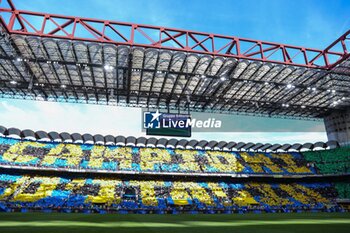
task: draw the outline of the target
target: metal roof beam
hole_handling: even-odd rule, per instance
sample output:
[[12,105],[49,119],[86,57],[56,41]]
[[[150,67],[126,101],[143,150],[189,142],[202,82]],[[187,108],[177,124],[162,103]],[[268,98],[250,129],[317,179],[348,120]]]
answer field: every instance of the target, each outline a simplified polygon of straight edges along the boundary
[[[349,39],[350,30],[346,32],[324,50],[308,48],[258,40],[201,32],[163,27],[120,22],[116,21],[67,16],[47,13],[34,12],[16,9],[12,3],[10,8],[0,8],[0,14],[6,13],[10,15],[10,20],[6,21],[1,19],[1,23],[10,34],[18,34],[22,35],[74,40],[132,46],[138,46],[146,48],[166,49],[176,51],[181,51],[189,53],[204,54],[214,56],[233,57],[239,59],[243,59],[314,68],[326,69],[330,69],[339,64],[350,56],[349,50],[346,46],[345,40]],[[78,24],[85,31],[84,35],[79,35]],[[122,26],[127,29],[126,32],[122,32],[117,29]],[[53,29],[49,28],[52,23],[57,26]],[[64,22],[61,24],[57,23],[57,18]],[[107,35],[106,28],[111,29],[109,34]],[[336,59],[329,60],[331,56]],[[273,54],[273,58],[269,59]],[[113,37],[109,35],[112,33]]]

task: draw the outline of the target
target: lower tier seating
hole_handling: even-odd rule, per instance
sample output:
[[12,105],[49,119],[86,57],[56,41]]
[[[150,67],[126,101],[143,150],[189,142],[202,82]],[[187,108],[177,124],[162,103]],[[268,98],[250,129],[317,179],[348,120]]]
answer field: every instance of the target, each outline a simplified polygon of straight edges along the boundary
[[340,183],[336,183],[335,186],[338,192],[338,197],[342,199],[350,199],[350,183],[348,182],[349,183],[343,182],[338,182]]
[[243,183],[217,182],[177,181],[155,180],[127,180],[108,178],[73,178],[67,177],[0,174],[0,210],[4,211],[18,207],[23,210],[32,208],[49,210],[56,209],[63,209],[70,210],[76,208],[83,210],[99,209],[100,210],[113,209],[117,211],[154,211],[158,212],[183,210],[198,211],[215,211],[219,210],[224,212],[241,211],[252,209],[259,211],[263,210],[269,212],[280,210],[287,212],[293,210],[310,210],[331,209],[337,207],[335,200],[345,188],[348,193],[349,186],[340,186],[344,188],[337,192],[336,185],[328,183],[286,183],[282,184],[253,182]]

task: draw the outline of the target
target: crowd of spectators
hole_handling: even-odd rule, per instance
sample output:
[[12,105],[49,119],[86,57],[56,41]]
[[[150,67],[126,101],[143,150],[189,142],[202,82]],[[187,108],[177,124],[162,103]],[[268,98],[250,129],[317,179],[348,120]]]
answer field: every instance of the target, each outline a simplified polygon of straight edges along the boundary
[[[338,183],[334,185],[327,183],[275,183],[253,182],[238,183],[218,182],[180,181],[165,181],[161,177],[149,180],[125,180],[109,178],[72,178],[53,176],[16,175],[0,174],[0,211],[17,210],[21,206],[25,209],[38,210],[42,209],[56,210],[65,209],[77,211],[103,211],[189,212],[229,212],[264,211],[269,212],[280,211],[284,212],[318,210],[326,211],[342,210],[336,202],[337,198],[350,199],[350,187],[348,183]],[[341,148],[331,154],[327,151],[310,152],[300,153],[232,152],[220,151],[154,148],[119,146],[107,146],[61,143],[43,143],[1,138],[0,145],[0,165],[11,165],[20,168],[24,166],[39,168],[53,168],[58,170],[67,169],[114,171],[152,172],[156,175],[164,173],[174,173],[257,174],[277,174],[281,175],[327,173],[349,173],[350,159],[347,149]]]
[[211,182],[185,181],[143,180],[124,180],[109,178],[74,178],[39,176],[28,176],[1,174],[0,179],[0,202],[15,206],[19,204],[27,208],[57,209],[62,208],[91,209],[97,206],[102,209],[129,210],[151,210],[155,211],[176,210],[199,210],[232,211],[240,209],[257,210],[285,210],[322,209],[337,206],[335,199],[339,196],[334,186],[328,183],[291,183],[287,184],[250,182],[246,183]]
[[0,164],[20,166],[30,166],[46,168],[62,168],[115,171],[154,172],[199,173],[215,173],[256,174],[315,174],[318,168],[314,166],[313,162],[308,160],[300,153],[295,152],[287,153],[243,152],[236,152],[201,150],[173,149],[129,147],[125,146],[110,146],[86,145],[63,143],[42,143],[16,140],[15,144],[13,139],[9,140],[2,138],[0,145]]

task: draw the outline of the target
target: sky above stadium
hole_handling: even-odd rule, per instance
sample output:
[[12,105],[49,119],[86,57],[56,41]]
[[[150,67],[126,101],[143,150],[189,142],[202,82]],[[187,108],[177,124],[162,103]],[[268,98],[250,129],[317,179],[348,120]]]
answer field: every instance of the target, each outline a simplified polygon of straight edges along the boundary
[[[54,13],[60,14],[147,24],[223,34],[322,49],[326,47],[342,34],[350,28],[350,1],[285,1],[263,0],[259,1],[247,0],[243,1],[223,0],[219,1],[191,0],[178,0],[174,1],[166,0],[105,0],[101,1],[91,0],[33,0],[29,1],[13,0],[18,9]],[[59,131],[121,135],[145,136],[141,131],[142,117],[142,109],[134,108],[124,108],[118,107],[17,100],[0,99],[0,124],[9,127],[27,128],[36,130]],[[252,142],[286,143],[326,141],[327,139],[322,121],[304,121],[238,116],[218,116],[214,117],[223,117],[225,122],[234,128],[233,132],[196,132],[192,134],[194,139],[218,140]],[[247,124],[267,126],[257,132],[247,132]],[[275,130],[264,130],[271,126]],[[305,132],[294,132],[300,128]]]

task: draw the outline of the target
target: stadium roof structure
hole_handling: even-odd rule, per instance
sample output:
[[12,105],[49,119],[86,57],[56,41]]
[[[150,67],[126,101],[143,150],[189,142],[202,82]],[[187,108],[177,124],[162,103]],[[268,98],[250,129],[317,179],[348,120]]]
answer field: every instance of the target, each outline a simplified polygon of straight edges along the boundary
[[0,97],[80,103],[103,104],[152,108],[228,113],[239,113],[262,116],[314,119],[323,118],[336,110],[347,109],[350,105],[350,30],[336,40],[323,50],[308,48],[250,39],[162,27],[103,20],[75,17],[19,10],[9,0],[0,2]]
[[292,151],[310,150],[329,149],[334,149],[340,146],[338,142],[331,140],[325,143],[324,142],[308,143],[301,144],[297,143],[293,144],[276,144],[272,145],[268,143],[257,143],[247,142],[249,143],[239,142],[209,141],[203,140],[199,141],[195,140],[189,140],[183,139],[179,140],[174,138],[170,139],[162,138],[157,139],[153,137],[149,138],[141,137],[136,138],[132,136],[125,137],[120,135],[115,137],[116,136],[108,135],[104,136],[99,134],[94,135],[88,134],[82,134],[76,133],[70,134],[66,132],[59,133],[54,131],[48,133],[44,131],[39,131],[35,132],[29,129],[23,130],[16,128],[7,128],[0,125],[0,137],[6,137],[25,140],[29,140],[43,142],[56,142],[84,144],[111,145],[123,146],[152,147],[176,149],[190,149],[207,150],[230,151],[277,151],[281,152]]

